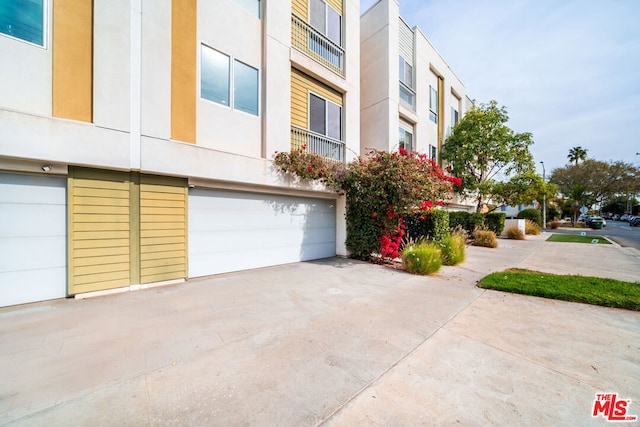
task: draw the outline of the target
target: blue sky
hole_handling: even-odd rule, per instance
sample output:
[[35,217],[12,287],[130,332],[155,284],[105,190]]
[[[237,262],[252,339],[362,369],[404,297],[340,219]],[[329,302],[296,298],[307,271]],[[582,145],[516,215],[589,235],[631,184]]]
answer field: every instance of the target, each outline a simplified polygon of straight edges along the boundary
[[[517,132],[531,132],[535,142],[531,149],[541,173],[540,161],[544,161],[548,176],[552,169],[566,164],[569,148],[579,146],[588,149],[588,157],[600,160],[623,160],[640,166],[640,128],[640,0],[399,0],[401,16],[412,26],[418,26],[462,81],[470,98],[482,103],[494,99],[507,107],[510,119],[508,125]],[[367,9],[377,0],[360,0],[361,12]]]

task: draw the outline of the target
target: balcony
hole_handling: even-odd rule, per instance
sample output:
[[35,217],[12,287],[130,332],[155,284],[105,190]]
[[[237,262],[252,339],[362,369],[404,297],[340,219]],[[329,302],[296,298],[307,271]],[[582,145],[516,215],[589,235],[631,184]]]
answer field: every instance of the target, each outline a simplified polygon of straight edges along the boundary
[[400,99],[404,104],[410,108],[415,111],[415,92],[405,84],[401,80],[399,83],[399,95]]
[[327,37],[313,28],[301,18],[292,13],[292,46],[309,56],[340,76],[344,77],[344,57],[345,53],[343,48],[335,43]]
[[304,145],[306,152],[314,153],[331,160],[339,162],[345,162],[345,143],[341,141],[295,126],[291,125],[291,145],[292,149],[301,149]]

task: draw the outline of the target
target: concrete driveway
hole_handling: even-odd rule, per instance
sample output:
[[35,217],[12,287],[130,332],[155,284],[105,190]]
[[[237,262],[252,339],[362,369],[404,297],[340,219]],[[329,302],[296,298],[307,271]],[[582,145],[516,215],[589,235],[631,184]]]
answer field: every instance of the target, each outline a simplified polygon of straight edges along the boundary
[[[60,300],[0,310],[0,424],[23,425],[347,425],[605,425],[605,419],[590,417],[596,392],[615,392],[632,401],[628,414],[640,415],[640,313],[554,301],[478,289],[474,284],[487,273],[513,266],[552,270],[552,248],[539,237],[523,241],[500,240],[499,249],[468,247],[468,260],[459,267],[446,267],[434,277],[417,277],[385,267],[336,258],[192,280],[180,285],[83,300]],[[593,254],[603,262],[629,261],[629,274],[640,273],[637,254],[610,250],[605,261],[601,251]]]

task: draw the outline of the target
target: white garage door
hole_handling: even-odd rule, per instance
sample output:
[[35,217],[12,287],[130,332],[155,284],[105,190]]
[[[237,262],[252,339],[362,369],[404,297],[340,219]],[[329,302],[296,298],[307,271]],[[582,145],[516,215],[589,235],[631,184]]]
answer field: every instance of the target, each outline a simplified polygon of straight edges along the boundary
[[66,291],[66,178],[9,174],[0,174],[0,306],[6,306],[65,297]]
[[189,277],[194,277],[335,256],[336,218],[335,201],[331,200],[199,189],[191,189],[189,193],[188,211],[189,235]]

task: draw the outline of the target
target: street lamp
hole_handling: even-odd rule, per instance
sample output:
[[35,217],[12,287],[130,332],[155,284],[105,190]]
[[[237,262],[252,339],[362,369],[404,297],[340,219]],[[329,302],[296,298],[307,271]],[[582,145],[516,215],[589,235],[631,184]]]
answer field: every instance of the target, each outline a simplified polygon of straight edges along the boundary
[[539,161],[542,166],[543,170],[543,182],[545,183],[545,187],[543,187],[544,192],[543,195],[543,229],[546,229],[546,178],[546,173],[544,163],[543,161]]

